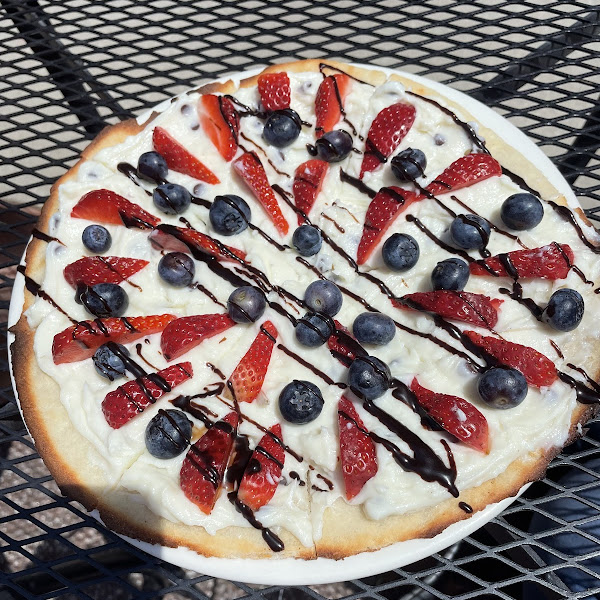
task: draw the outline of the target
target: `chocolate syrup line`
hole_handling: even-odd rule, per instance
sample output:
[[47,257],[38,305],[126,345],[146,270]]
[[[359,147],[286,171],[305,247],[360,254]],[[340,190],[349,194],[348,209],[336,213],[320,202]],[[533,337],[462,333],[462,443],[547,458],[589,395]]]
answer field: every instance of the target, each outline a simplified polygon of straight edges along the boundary
[[361,180],[348,174],[348,173],[341,168],[339,170],[339,176],[341,181],[349,184],[356,188],[357,190],[373,199],[377,195],[376,191],[368,186]]
[[284,176],[291,180],[291,176],[287,173],[279,170],[272,161],[267,154],[264,148],[250,138],[246,136],[242,131],[240,135],[245,141],[249,142],[263,154],[269,164],[275,172],[279,175]]
[[[118,357],[123,363],[126,369],[132,374],[135,379],[147,376],[147,372],[127,354],[123,352],[120,346],[114,342],[110,341],[106,343],[106,345],[110,351]],[[140,348],[141,350],[141,343]]]
[[218,300],[216,296],[207,288],[199,282],[195,282],[190,284],[190,288],[197,289],[206,295],[211,301],[225,309],[227,309],[226,305]]
[[473,509],[470,505],[466,503],[461,501],[460,503],[459,501],[458,507],[466,513],[469,514],[473,513]]
[[600,393],[600,385],[592,378],[589,375],[584,369],[575,365],[571,363],[567,363],[567,367],[572,369],[580,373],[584,377],[586,381],[596,392]]
[[64,243],[57,238],[49,235],[41,231],[37,228],[34,228],[31,233],[32,237],[48,243],[55,241],[61,245],[66,247]]
[[[137,173],[137,169],[132,165],[126,162],[120,162],[117,166],[117,170],[124,175],[129,179],[137,186],[141,188],[148,196],[152,196],[152,192],[144,188]],[[162,183],[161,181],[156,183]]]
[[323,212],[321,212],[321,217],[322,217],[332,223],[339,232],[343,234],[345,233],[345,229],[341,226],[331,217],[327,215]]
[[348,387],[347,384],[340,382],[336,382],[332,379],[326,374],[310,363],[296,354],[285,346],[282,343],[277,344],[277,348],[282,350],[285,354],[289,356],[311,371],[318,376],[329,385],[335,386],[341,389],[345,389]]
[[347,124],[352,130],[352,135],[356,137],[358,133],[354,125],[350,121],[347,117],[347,115],[343,105],[343,103],[337,80],[334,76],[328,76],[331,80],[333,85],[336,98],[340,112],[342,116],[343,122]]
[[556,352],[559,358],[564,359],[564,355],[560,348],[554,340],[550,339],[548,340]]
[[328,77],[324,72],[325,68],[335,72],[345,75],[351,79],[360,83],[367,85],[371,87],[376,87],[375,85],[368,82],[360,79],[332,65],[325,63],[319,63],[319,70],[324,78]]
[[331,205],[341,209],[348,213],[351,218],[352,218],[358,225],[359,221],[353,213],[347,208],[339,204],[335,201],[333,201]]
[[593,281],[588,280],[584,273],[575,265],[571,262],[569,257],[562,247],[558,242],[552,242],[556,249],[558,249],[561,255],[567,264],[568,268],[576,273],[585,284],[593,286],[595,285]]
[[188,413],[198,420],[202,421],[204,425],[208,428],[212,427],[214,423],[207,415],[207,413],[216,418],[217,414],[211,411],[204,406],[191,402],[192,398],[193,397],[181,395],[170,401],[176,408]]
[[143,291],[140,286],[130,281],[128,277],[127,277],[112,265],[105,257],[101,256],[95,257],[109,270],[114,273],[124,281],[141,292]]

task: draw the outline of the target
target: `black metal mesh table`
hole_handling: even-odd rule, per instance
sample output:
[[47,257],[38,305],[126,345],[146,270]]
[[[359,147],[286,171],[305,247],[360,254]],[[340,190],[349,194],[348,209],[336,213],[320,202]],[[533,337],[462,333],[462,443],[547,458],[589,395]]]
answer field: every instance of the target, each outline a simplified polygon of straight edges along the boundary
[[229,583],[170,566],[129,546],[62,497],[27,436],[17,410],[9,380],[5,331],[8,305],[17,262],[52,182],[74,163],[79,152],[103,126],[139,113],[175,93],[228,72],[299,58],[326,57],[403,69],[448,84],[490,105],[522,129],[555,161],[592,217],[600,213],[600,38],[600,13],[596,1],[505,0],[379,0],[290,0],[286,2],[261,0],[0,0],[0,165],[0,322],[0,598],[238,598],[460,598],[600,598],[600,550],[599,425],[593,422],[584,437],[552,462],[545,480],[534,485],[502,515],[449,550],[407,567],[365,579],[328,586],[281,588]]

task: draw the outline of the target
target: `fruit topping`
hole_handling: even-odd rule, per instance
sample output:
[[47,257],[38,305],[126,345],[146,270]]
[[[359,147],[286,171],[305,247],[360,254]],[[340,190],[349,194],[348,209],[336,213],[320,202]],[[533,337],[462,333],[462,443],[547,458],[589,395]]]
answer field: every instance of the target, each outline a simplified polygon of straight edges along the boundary
[[151,229],[160,223],[160,219],[144,210],[139,206],[116,193],[106,189],[92,190],[85,194],[72,209],[71,216],[75,218],[79,218],[106,224],[123,225],[130,227],[142,229]]
[[220,182],[215,174],[183,146],[178,142],[164,129],[160,127],[156,127],[153,132],[153,145],[155,150],[164,157],[169,169],[181,173],[210,184],[216,184]]
[[350,134],[344,130],[333,130],[326,133],[316,141],[315,148],[320,159],[329,163],[333,163],[342,161],[349,155],[352,150],[352,138]]
[[395,233],[388,238],[383,245],[382,250],[382,257],[384,262],[387,267],[395,271],[404,272],[409,270],[417,264],[420,255],[420,251],[418,243],[413,237],[407,234]]
[[474,405],[459,397],[434,392],[421,386],[415,377],[411,384],[411,389],[415,395],[419,404],[424,408],[431,418],[446,431],[470,447],[481,452],[488,453],[490,444],[487,419]]
[[288,234],[289,226],[280,208],[272,188],[269,183],[263,166],[260,160],[256,154],[252,152],[246,152],[233,162],[234,169],[246,184],[263,207],[277,230],[282,235]]
[[327,317],[319,313],[306,313],[297,323],[295,329],[296,340],[301,344],[308,347],[317,347],[322,345],[327,342],[333,331],[331,324]]
[[544,212],[543,206],[540,200],[534,195],[530,193],[518,193],[512,195],[505,200],[502,205],[500,215],[502,220],[506,226],[514,230],[522,231],[531,229],[537,226],[543,218]]
[[470,266],[470,270],[473,275],[484,276],[490,276],[493,272],[500,276],[508,276],[515,279],[536,278],[555,280],[566,278],[573,263],[574,257],[572,249],[567,244],[558,244],[557,242],[538,248],[513,251],[473,262]]
[[528,390],[527,382],[525,376],[518,370],[513,368],[497,367],[487,370],[480,378],[478,384],[478,391],[481,398],[487,405],[499,409],[508,409],[518,406],[526,397]]
[[469,278],[469,266],[464,260],[457,258],[449,258],[437,263],[432,272],[431,277],[432,286],[434,290],[451,290],[458,291],[463,290]]
[[231,375],[228,381],[229,388],[237,402],[253,402],[258,396],[262,388],[278,333],[274,325],[269,321],[264,321],[260,331],[246,353],[242,358]]
[[125,363],[119,354],[130,355],[129,350],[124,346],[119,344],[115,344],[118,354],[113,351],[110,344],[104,344],[97,349],[92,358],[95,368],[99,375],[113,381],[118,378],[125,376],[126,372],[126,367]]
[[542,320],[558,331],[571,331],[578,327],[583,317],[584,311],[584,300],[580,293],[573,289],[568,288],[564,288],[553,293],[547,305],[542,314]]
[[327,343],[331,354],[346,366],[349,366],[356,357],[362,355],[367,355],[367,352],[354,339],[350,334],[349,330],[337,321],[334,321],[336,329],[328,339]]
[[284,110],[278,110],[270,114],[265,123],[262,136],[265,141],[270,145],[279,148],[283,148],[288,146],[294,142],[300,135],[302,124],[300,117],[294,110],[288,108]]
[[190,447],[183,462],[180,472],[179,483],[182,490],[187,498],[196,505],[206,514],[210,514],[220,491],[224,472],[229,460],[232,451],[239,418],[235,412],[231,412],[221,420],[216,422],[206,433]]
[[284,72],[278,72],[276,73],[268,73],[260,75],[257,80],[257,85],[262,105],[265,111],[274,111],[289,108],[291,99],[290,82],[288,75]]
[[538,387],[550,386],[558,377],[556,369],[552,361],[533,348],[490,336],[483,336],[473,331],[465,331],[464,333],[474,344],[482,349],[494,359],[503,365],[517,369],[524,375],[528,384]]
[[230,318],[237,323],[254,323],[262,316],[266,308],[266,299],[264,294],[259,288],[252,286],[242,286],[233,291],[228,298],[228,310]]
[[[329,167],[328,162],[317,159],[311,159],[299,165],[295,172],[293,187],[294,202],[297,208],[303,213],[308,216],[313,205],[321,190],[323,182],[328,171]],[[305,221],[301,214],[298,214],[298,223],[301,224]]]
[[85,257],[67,265],[64,270],[64,276],[66,281],[75,288],[79,285],[93,286],[100,283],[112,283],[117,284],[127,279],[145,267],[149,263],[146,260],[122,257],[111,256],[105,257],[93,256],[91,257]]
[[364,156],[359,177],[362,179],[365,173],[375,170],[381,164],[386,161],[396,149],[414,123],[416,111],[414,106],[406,103],[398,103],[387,107],[378,113],[370,126],[365,146]]
[[55,364],[60,364],[80,361],[92,357],[98,347],[110,341],[122,344],[130,343],[142,337],[161,332],[176,316],[169,314],[138,317],[99,319],[92,321],[83,321],[67,328],[54,336],[52,348],[53,359]]
[[245,470],[238,489],[238,499],[255,512],[269,502],[274,495],[281,477],[282,468],[285,462],[285,453],[282,443],[281,425],[277,424],[272,426],[262,438],[253,453]]
[[107,394],[102,403],[102,410],[108,425],[114,429],[118,429],[127,423],[133,418],[144,411],[146,407],[153,403],[175,387],[192,377],[193,373],[191,363],[187,362],[170,366],[155,373],[127,382]]
[[232,101],[225,97],[207,94],[201,97],[198,105],[200,121],[204,131],[224,159],[229,162],[234,158],[238,148],[239,122],[239,116]]
[[185,413],[179,410],[172,409],[164,410],[160,408],[158,412],[149,422],[145,431],[145,444],[148,451],[152,456],[161,459],[170,459],[179,455],[189,446],[192,433],[192,423],[187,417]]
[[175,359],[186,353],[198,345],[203,341],[227,330],[235,324],[227,314],[205,314],[203,315],[195,315],[174,319],[167,325],[161,335],[160,346],[165,360],[170,361]]
[[104,226],[93,224],[88,226],[83,230],[82,237],[82,242],[89,251],[98,254],[102,254],[110,248],[112,242],[112,238],[109,232]]
[[168,172],[168,167],[167,162],[163,156],[158,152],[154,151],[150,151],[141,154],[138,160],[137,173],[140,178],[157,183],[162,182],[166,179]]
[[392,319],[387,315],[380,313],[365,312],[358,315],[354,321],[353,326],[353,333],[357,341],[361,343],[377,345],[387,345],[394,337],[396,332],[396,328]]
[[332,130],[339,121],[342,115],[344,101],[350,87],[351,81],[347,75],[343,74],[335,74],[324,78],[318,89],[315,100],[315,114],[316,118],[315,131],[317,138],[320,138],[324,133]]
[[188,255],[182,252],[171,252],[164,255],[159,262],[158,267],[158,273],[161,279],[173,287],[184,287],[191,284],[195,275],[195,265],[193,259]]
[[157,186],[153,192],[153,201],[155,206],[162,212],[169,215],[181,214],[187,210],[191,203],[191,195],[187,189],[181,185],[170,183],[164,183]]
[[286,421],[296,424],[305,424],[314,421],[320,414],[324,405],[324,401],[320,389],[315,384],[308,381],[298,380],[294,380],[283,388],[279,396],[279,407],[281,414]]
[[251,211],[249,205],[241,197],[232,194],[216,196],[210,207],[209,214],[209,218],[212,226],[217,233],[221,235],[228,236],[237,235],[246,229],[251,218]]
[[391,161],[391,169],[395,177],[402,182],[410,182],[415,180],[419,177],[425,176],[425,169],[427,165],[427,160],[425,155],[420,149],[407,148],[396,155]]
[[454,245],[457,247],[465,249],[482,249],[486,247],[489,240],[491,230],[488,222],[484,219],[477,215],[468,214],[466,215],[458,215],[452,222],[450,229],[450,236]]
[[383,395],[389,388],[391,384],[391,373],[389,367],[384,362],[373,356],[358,356],[352,363],[349,368],[348,375],[349,388],[361,399],[373,400]]
[[129,304],[128,294],[118,285],[111,283],[101,283],[91,286],[83,286],[83,288],[78,287],[76,298],[80,301],[89,312],[99,318],[120,317],[127,311]]
[[299,254],[306,257],[315,255],[320,251],[322,244],[322,237],[320,231],[316,228],[310,225],[305,224],[299,226],[294,232],[292,239],[292,242]]
[[326,315],[333,316],[337,314],[341,308],[343,301],[343,297],[341,292],[335,284],[326,280],[318,280],[313,282],[305,289],[304,300],[308,307],[314,311],[326,314]]

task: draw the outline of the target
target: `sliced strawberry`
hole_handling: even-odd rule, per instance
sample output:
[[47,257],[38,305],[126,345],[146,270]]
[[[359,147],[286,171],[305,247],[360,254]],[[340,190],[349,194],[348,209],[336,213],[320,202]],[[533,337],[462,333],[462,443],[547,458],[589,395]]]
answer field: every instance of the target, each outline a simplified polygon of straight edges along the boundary
[[290,107],[290,81],[286,72],[278,72],[276,73],[269,73],[260,75],[257,80],[258,90],[263,108],[267,111],[273,111],[286,109]]
[[342,115],[344,101],[349,91],[351,80],[346,74],[337,74],[325,77],[318,88],[315,100],[315,113],[316,117],[315,132],[317,138],[319,138],[325,133],[332,130],[339,121]]
[[64,270],[64,275],[65,279],[71,286],[75,287],[79,284],[91,286],[101,283],[113,283],[117,284],[127,279],[145,267],[149,262],[145,260],[124,257],[108,256],[93,256],[82,258],[68,265]]
[[113,391],[108,393],[102,403],[102,410],[108,425],[114,429],[119,429],[137,415],[143,412],[145,408],[160,398],[169,391],[193,376],[192,363],[186,362],[173,365],[161,370],[157,373],[126,382]]
[[170,361],[179,357],[198,345],[203,341],[220,333],[236,324],[227,314],[206,314],[204,315],[196,315],[175,319],[163,331],[160,342],[161,350],[165,359]]
[[490,336],[483,336],[473,331],[465,331],[464,333],[471,341],[493,357],[502,364],[520,370],[530,385],[538,387],[544,387],[552,385],[558,376],[555,366],[551,360],[533,348]]
[[233,162],[234,169],[243,180],[263,207],[269,217],[273,222],[276,228],[281,235],[288,234],[289,226],[280,208],[263,166],[257,155],[253,152],[246,152]]
[[200,121],[204,131],[224,159],[228,162],[232,160],[236,153],[238,148],[239,122],[239,116],[231,100],[223,96],[212,95],[208,94],[201,97],[198,105]]
[[110,224],[142,229],[151,229],[160,223],[160,219],[149,213],[136,204],[110,190],[104,189],[90,191],[85,194],[72,209],[71,217],[84,219],[98,223]]
[[492,276],[491,270],[499,276],[508,276],[519,279],[528,278],[537,278],[555,280],[566,278],[573,263],[574,255],[569,245],[554,243],[539,248],[514,251],[479,260],[470,264],[470,271],[474,275]]
[[392,154],[413,125],[417,111],[413,105],[405,103],[398,103],[387,107],[378,113],[370,126],[365,146],[365,151],[359,177],[361,180],[365,173],[374,170]]
[[454,436],[460,441],[474,449],[485,453],[489,452],[489,439],[488,424],[484,415],[473,405],[460,397],[434,392],[423,387],[419,383],[415,377],[411,384],[411,389],[416,396],[419,404],[424,408],[434,421],[440,425],[444,430]]
[[500,176],[502,173],[502,168],[498,161],[490,155],[483,153],[473,153],[456,160],[433,181],[426,187],[427,191],[434,195],[442,194],[457,190],[474,184],[494,176]]
[[413,192],[407,191],[397,187],[383,187],[377,194],[371,202],[367,210],[362,236],[357,250],[357,261],[359,265],[365,263],[388,229],[400,213],[404,211],[409,205],[423,197]]
[[221,420],[216,422],[207,432],[190,447],[180,470],[180,487],[188,499],[195,504],[206,514],[210,514],[220,492],[224,472],[231,454],[238,424],[238,415],[232,411]]
[[[300,164],[296,170],[293,185],[293,194],[296,207],[306,215],[308,216],[315,201],[321,190],[323,182],[328,171],[329,166],[327,162],[316,159],[312,159]],[[298,224],[304,223],[304,219],[299,213],[298,218]]]
[[485,295],[461,291],[439,290],[428,292],[408,294],[397,300],[391,300],[395,307],[402,309],[423,309],[434,313],[448,319],[464,322],[491,329],[497,324],[498,318],[497,310],[504,300],[498,299],[491,299]]
[[330,353],[344,365],[349,366],[354,359],[358,356],[367,354],[359,343],[353,338],[348,329],[336,320],[335,321],[336,331],[330,336],[327,342]]
[[260,393],[270,362],[272,352],[278,333],[274,325],[269,321],[264,321],[260,331],[247,352],[236,367],[228,381],[231,387],[236,402],[253,402]]
[[174,138],[164,129],[160,127],[156,127],[153,132],[153,143],[154,149],[164,157],[167,163],[169,169],[181,173],[210,184],[216,184],[220,182],[216,175]]
[[378,468],[375,445],[371,438],[365,433],[366,429],[353,404],[348,398],[342,396],[339,401],[338,408],[340,455],[341,466],[346,492],[346,497],[349,501],[360,492],[367,481],[377,473]]
[[151,316],[112,318],[83,321],[67,328],[54,336],[52,348],[53,359],[55,364],[71,363],[91,358],[97,349],[102,345],[110,341],[121,344],[126,344],[148,335],[161,332],[177,316],[169,314]]
[[[282,470],[285,460],[285,453],[282,443],[281,425],[277,424],[270,428],[268,433],[263,436],[253,454],[246,468],[238,490],[238,499],[255,511],[269,502],[274,495],[281,477]],[[275,441],[273,435],[278,438],[280,442]]]

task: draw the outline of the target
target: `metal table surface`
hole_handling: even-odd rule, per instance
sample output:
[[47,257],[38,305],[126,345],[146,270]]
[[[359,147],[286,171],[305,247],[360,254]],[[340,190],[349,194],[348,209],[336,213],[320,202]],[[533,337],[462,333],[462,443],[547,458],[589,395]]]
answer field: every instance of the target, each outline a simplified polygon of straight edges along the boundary
[[600,210],[600,40],[600,12],[596,1],[505,0],[376,0],[289,0],[285,2],[260,0],[0,0],[0,215],[0,599],[27,598],[321,598],[429,599],[434,598],[600,598],[600,493],[598,481],[600,427],[594,422],[584,436],[552,462],[545,480],[535,484],[503,514],[453,548],[413,565],[370,578],[326,586],[280,588],[226,582],[177,568],[138,551],[96,523],[77,505],[63,499],[27,436],[17,410],[9,380],[5,331],[8,305],[17,262],[52,182],[75,162],[78,154],[103,126],[137,114],[169,96],[228,72],[294,59],[324,57],[399,68],[442,82],[482,100],[522,129],[550,156],[570,183],[593,219]]

